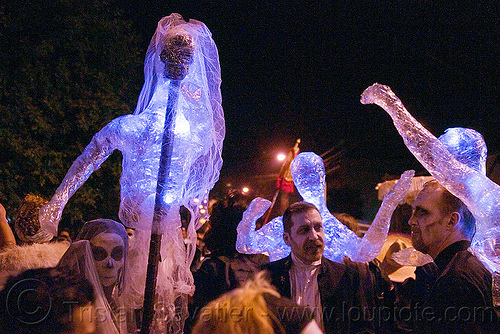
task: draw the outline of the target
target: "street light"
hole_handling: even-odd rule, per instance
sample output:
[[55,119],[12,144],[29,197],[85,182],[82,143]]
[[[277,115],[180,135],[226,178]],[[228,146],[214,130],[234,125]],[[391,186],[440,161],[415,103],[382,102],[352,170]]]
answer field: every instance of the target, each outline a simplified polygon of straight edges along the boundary
[[284,161],[286,157],[286,155],[282,153],[281,153],[277,155],[277,160],[280,161]]
[[245,194],[249,192],[250,189],[249,188],[245,186],[245,187],[242,188],[242,192]]

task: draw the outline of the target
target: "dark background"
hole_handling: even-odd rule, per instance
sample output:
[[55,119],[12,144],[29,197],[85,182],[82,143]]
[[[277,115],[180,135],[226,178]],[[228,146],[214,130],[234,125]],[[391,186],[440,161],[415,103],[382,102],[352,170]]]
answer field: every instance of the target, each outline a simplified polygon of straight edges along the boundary
[[[358,98],[364,89],[375,82],[390,85],[412,114],[438,137],[446,128],[458,126],[474,128],[484,135],[490,154],[500,150],[498,106],[499,82],[499,12],[493,1],[234,1],[204,1],[178,4],[169,1],[166,12],[179,12],[185,19],[196,18],[208,26],[219,49],[223,80],[222,88],[227,130],[223,156],[225,162],[222,172],[222,181],[233,179],[238,174],[239,184],[255,185],[275,182],[261,176],[280,170],[275,158],[278,151],[286,151],[298,137],[302,139],[300,150],[322,154],[333,149],[325,158],[332,158],[327,165],[330,203],[338,211],[349,211],[359,217],[372,214],[374,210],[357,210],[355,206],[379,205],[372,202],[375,184],[396,176],[406,169],[414,168],[420,176],[426,172],[407,150],[388,115],[378,107],[361,105]],[[151,23],[159,19],[163,1],[136,9],[131,15],[144,18]],[[261,187],[269,199],[273,195]],[[148,28],[150,35],[154,28],[152,23]]]
[[[0,7],[1,44],[2,125],[3,157],[0,161],[0,200],[14,209],[25,193],[34,192],[50,198],[72,162],[99,129],[115,117],[133,110],[143,82],[142,70],[145,52],[160,18],[174,12],[204,22],[211,31],[218,48],[222,73],[222,89],[226,126],[221,177],[211,195],[218,198],[230,189],[251,188],[248,196],[272,198],[276,176],[280,168],[276,155],[287,150],[301,137],[301,151],[311,151],[324,156],[328,173],[328,199],[331,210],[351,213],[358,218],[372,219],[379,203],[374,188],[378,182],[397,177],[406,169],[415,169],[420,176],[426,172],[407,150],[388,115],[381,108],[359,104],[360,93],[374,82],[390,85],[409,111],[438,137],[446,128],[458,126],[474,128],[483,134],[489,149],[489,174],[495,179],[500,142],[499,100],[499,12],[494,1],[170,1],[103,0],[99,8],[91,1],[55,1],[11,0]],[[104,216],[113,217],[117,213],[120,154],[116,152],[69,202],[67,220],[82,221]],[[14,103],[13,94],[37,84],[37,92],[46,88],[45,96],[28,92]],[[48,99],[61,104],[31,108],[34,102]],[[72,75],[53,73],[63,61]],[[17,134],[24,139],[22,146],[5,141]],[[23,77],[30,63],[37,72],[36,76]],[[74,103],[76,87],[87,87],[88,94],[77,93],[78,103]],[[73,100],[60,102],[59,95],[69,94]],[[30,119],[19,122],[27,110],[33,112]],[[24,154],[32,146],[39,147],[34,154]],[[42,126],[28,126],[34,118]],[[98,84],[103,76],[109,85]],[[73,69],[80,62],[87,67]],[[299,199],[295,193],[290,199]]]

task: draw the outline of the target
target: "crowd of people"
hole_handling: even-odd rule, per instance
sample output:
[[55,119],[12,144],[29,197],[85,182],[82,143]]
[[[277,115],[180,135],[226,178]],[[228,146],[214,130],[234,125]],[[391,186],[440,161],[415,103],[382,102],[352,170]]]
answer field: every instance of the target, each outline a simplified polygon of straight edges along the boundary
[[[286,258],[270,262],[266,254],[243,254],[236,251],[237,229],[249,204],[234,192],[212,205],[210,219],[198,229],[197,255],[191,268],[196,288],[189,300],[189,316],[186,322],[185,333],[473,333],[496,332],[499,324],[492,296],[492,274],[469,248],[476,229],[474,216],[463,202],[434,179],[425,183],[414,200],[412,214],[406,217],[410,231],[391,231],[379,256],[369,263],[357,263],[347,257],[340,263],[324,258],[325,238],[322,215],[315,205],[304,201],[293,203],[283,213],[283,240],[292,250]],[[36,238],[39,226],[36,211],[47,201],[30,194],[19,208],[12,225],[8,222],[5,208],[0,205],[0,265],[5,278],[0,295],[2,306],[0,330],[6,333],[132,333],[140,331],[140,310],[127,308],[126,300],[129,264],[129,244],[134,238],[133,230],[114,220],[98,219],[85,223],[76,237],[63,230],[48,243],[39,243]],[[430,257],[431,261],[419,266],[399,265],[390,255],[411,246]],[[409,268],[402,277],[394,272]]]

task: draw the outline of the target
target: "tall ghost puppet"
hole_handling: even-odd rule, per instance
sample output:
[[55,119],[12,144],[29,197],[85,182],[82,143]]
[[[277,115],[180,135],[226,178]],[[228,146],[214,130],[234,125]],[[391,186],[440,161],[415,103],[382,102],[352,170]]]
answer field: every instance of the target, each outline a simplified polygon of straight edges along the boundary
[[[312,152],[302,152],[294,159],[291,166],[291,171],[294,183],[304,201],[314,204],[318,209],[322,217],[325,234],[325,247],[324,256],[333,261],[341,263],[346,255],[353,261],[360,262],[368,262],[374,259],[380,251],[386,239],[390,224],[390,219],[394,210],[407,193],[414,175],[414,171],[408,171],[404,172],[392,191],[386,196],[374,220],[366,234],[361,238],[343,224],[329,212],[326,203],[326,195],[325,168],[322,158]],[[255,198],[245,212],[238,228],[237,251],[244,253],[269,253],[271,262],[286,257],[290,252],[290,247],[283,242],[283,228],[282,217],[277,217],[256,231],[256,220],[270,207],[270,202],[262,198]]]
[[493,299],[495,306],[500,306],[500,187],[486,176],[486,146],[482,137],[479,133],[471,129],[455,128],[450,129],[438,139],[418,122],[406,109],[400,100],[388,86],[375,84],[366,89],[361,96],[361,103],[366,104],[376,104],[385,110],[392,118],[395,126],[410,151],[441,185],[465,203],[476,219],[476,233],[471,244],[471,248],[474,253],[493,274]]
[[[152,224],[164,126],[166,122],[166,109],[173,106],[173,113],[167,113],[172,124],[169,128],[169,155],[170,163],[165,177],[167,182],[162,190],[162,204],[165,214],[161,220],[161,231],[164,235],[159,269],[157,290],[166,300],[164,313],[173,312],[173,301],[181,294],[190,294],[194,288],[192,276],[189,269],[196,247],[196,229],[199,216],[196,201],[207,197],[209,191],[218,179],[222,163],[221,154],[225,128],[220,87],[221,76],[217,49],[209,30],[203,23],[195,20],[185,22],[180,15],[175,13],[160,19],[146,54],[144,70],[145,81],[134,113],[116,118],[94,135],[91,142],[74,162],[51,200],[40,212],[40,222],[43,229],[55,235],[63,210],[69,199],[89,177],[116,149],[123,154],[119,217],[123,224],[136,229],[136,239],[130,253],[130,271],[135,275],[129,296],[131,307],[141,308],[148,260],[149,238]],[[191,219],[188,229],[187,248],[182,237],[180,226],[179,208],[183,205],[191,211]],[[177,75],[177,80],[170,80]]]

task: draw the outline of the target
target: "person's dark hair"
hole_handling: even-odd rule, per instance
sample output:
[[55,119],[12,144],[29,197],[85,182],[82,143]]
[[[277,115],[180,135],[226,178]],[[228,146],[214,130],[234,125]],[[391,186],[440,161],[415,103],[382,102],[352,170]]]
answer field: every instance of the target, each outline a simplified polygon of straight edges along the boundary
[[[95,302],[94,290],[90,282],[80,275],[64,273],[54,268],[28,269],[17,276],[9,278],[5,287],[0,293],[0,301],[2,306],[0,313],[1,322],[0,329],[1,333],[28,333],[32,334],[41,333],[72,333],[72,312],[75,308]],[[91,316],[89,313],[89,321]]]
[[210,252],[218,256],[223,255],[228,256],[232,256],[237,253],[236,247],[237,233],[237,227],[243,216],[246,207],[237,202],[233,202],[229,200],[225,200],[217,202],[213,206],[209,221],[211,226],[204,239],[206,247]]
[[315,205],[312,204],[307,202],[302,201],[300,202],[296,202],[292,204],[285,210],[282,218],[283,222],[284,232],[289,233],[291,233],[291,229],[293,225],[292,218],[295,215],[308,212],[310,210],[315,210],[319,212]]
[[465,204],[458,198],[452,194],[435,180],[431,180],[424,184],[423,189],[429,189],[434,190],[439,188],[443,188],[443,193],[442,200],[440,206],[443,212],[446,213],[458,212],[460,214],[462,227],[462,231],[467,237],[472,238],[475,232],[475,224],[476,220]]

